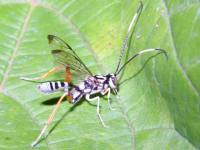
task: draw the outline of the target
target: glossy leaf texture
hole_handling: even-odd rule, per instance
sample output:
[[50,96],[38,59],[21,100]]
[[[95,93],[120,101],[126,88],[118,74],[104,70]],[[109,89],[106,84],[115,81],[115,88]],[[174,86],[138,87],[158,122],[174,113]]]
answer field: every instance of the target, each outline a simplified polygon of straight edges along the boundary
[[[163,55],[146,54],[136,59],[127,66],[120,81],[119,92],[119,99],[112,95],[112,104],[116,110],[109,110],[105,97],[101,97],[101,114],[109,128],[103,128],[96,114],[95,101],[92,106],[83,99],[78,105],[74,106],[64,101],[61,106],[52,125],[47,129],[50,133],[46,139],[41,141],[35,148],[43,150],[50,149],[54,150],[67,149],[103,149],[107,150],[138,149],[158,150],[165,149],[185,150],[200,149],[200,83],[199,79],[200,73],[200,52],[199,48],[200,34],[200,4],[198,0],[176,0],[172,1],[162,0],[143,0],[144,8],[139,20],[135,31],[130,39],[130,43],[127,52],[127,58],[145,48],[161,48],[166,50],[169,56],[168,62]],[[47,35],[51,34],[61,37],[73,48],[88,67],[94,74],[114,72],[121,49],[122,42],[132,17],[139,5],[139,0],[103,0],[99,1],[87,0],[36,0],[28,1],[0,0],[0,14],[1,18],[0,25],[0,149],[31,149],[30,145],[39,133],[41,128],[46,121],[58,98],[62,93],[46,95],[37,91],[37,83],[26,82],[18,79],[22,76],[35,77],[47,71],[53,67],[53,59],[47,41]],[[47,79],[54,79],[58,76],[54,75]]]

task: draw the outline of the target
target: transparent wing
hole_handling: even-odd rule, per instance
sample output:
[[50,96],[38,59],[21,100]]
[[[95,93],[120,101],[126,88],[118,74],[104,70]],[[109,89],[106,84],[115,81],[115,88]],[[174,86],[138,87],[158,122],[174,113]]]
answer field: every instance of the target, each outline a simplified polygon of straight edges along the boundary
[[77,83],[81,81],[79,80],[84,80],[86,76],[91,75],[92,75],[91,71],[88,69],[82,61],[71,47],[64,41],[58,37],[53,35],[48,35],[48,38],[49,44],[52,49],[52,54],[54,57],[56,65],[63,67],[63,71],[60,72],[60,78],[65,77],[65,68],[69,66],[72,77],[72,81],[73,83]]
[[72,69],[73,71],[78,73],[90,75],[90,71],[89,73],[88,71],[85,67],[79,60],[79,59],[75,57],[75,56],[70,53],[63,50],[52,50],[52,55],[54,56],[56,63],[57,63],[63,66],[70,67],[71,71]]
[[92,75],[91,71],[90,71],[82,61],[71,47],[63,40],[56,36],[52,35],[48,35],[48,37],[49,45],[50,45],[52,49],[52,53],[57,63],[58,63],[64,66],[70,67],[71,69],[72,70],[77,73],[82,74]]

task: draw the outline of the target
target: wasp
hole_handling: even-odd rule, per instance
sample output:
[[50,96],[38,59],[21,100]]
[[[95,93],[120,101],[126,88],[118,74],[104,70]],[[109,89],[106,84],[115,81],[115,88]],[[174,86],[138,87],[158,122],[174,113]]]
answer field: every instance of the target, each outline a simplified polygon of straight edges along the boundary
[[[49,125],[52,121],[61,102],[66,96],[69,103],[75,104],[84,98],[88,101],[97,101],[97,107],[96,111],[101,122],[104,127],[107,127],[102,118],[100,112],[100,97],[98,96],[91,98],[92,95],[96,94],[107,95],[108,103],[109,108],[112,109],[110,102],[110,95],[112,90],[117,95],[117,89],[119,77],[121,72],[125,67],[127,65],[135,58],[145,53],[155,51],[159,53],[164,53],[167,58],[167,54],[165,50],[159,48],[155,48],[147,49],[143,50],[129,58],[124,64],[121,64],[122,59],[125,50],[127,46],[128,41],[131,31],[134,29],[141,12],[142,12],[143,4],[141,3],[136,13],[133,17],[129,26],[124,40],[119,58],[116,69],[115,69],[114,73],[111,73],[104,75],[99,74],[95,76],[83,62],[72,48],[65,41],[58,37],[53,35],[48,35],[48,41],[50,45],[54,47],[51,52],[55,59],[58,65],[46,73],[39,77],[33,78],[21,77],[21,79],[29,81],[34,81],[43,79],[52,74],[56,72],[65,69],[65,81],[49,81],[41,83],[37,86],[39,90],[44,93],[50,93],[58,91],[63,91],[64,94],[61,96],[52,112],[49,117],[48,120],[42,129],[39,135],[36,139],[32,144],[32,147],[36,145],[40,140]],[[73,75],[77,75],[84,78],[78,83],[73,85],[72,81]]]

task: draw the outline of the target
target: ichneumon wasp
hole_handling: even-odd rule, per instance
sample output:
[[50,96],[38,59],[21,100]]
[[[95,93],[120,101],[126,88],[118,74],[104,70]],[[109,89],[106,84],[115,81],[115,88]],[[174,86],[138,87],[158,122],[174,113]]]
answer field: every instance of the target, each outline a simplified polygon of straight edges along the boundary
[[[65,81],[50,81],[41,83],[37,88],[42,92],[47,93],[51,93],[60,90],[65,93],[61,96],[52,112],[49,117],[47,123],[45,124],[36,140],[32,144],[33,147],[39,142],[45,131],[49,125],[52,121],[61,102],[66,96],[70,103],[74,104],[80,101],[80,99],[84,97],[88,101],[97,101],[97,113],[100,120],[103,126],[107,127],[104,122],[100,114],[100,98],[99,96],[91,98],[91,95],[97,94],[106,95],[107,93],[108,105],[111,110],[112,108],[110,102],[110,97],[111,89],[117,95],[117,87],[119,76],[121,72],[125,67],[128,64],[135,58],[142,54],[149,52],[156,51],[160,53],[164,53],[167,58],[167,54],[165,50],[157,48],[145,49],[136,54],[131,57],[122,65],[121,64],[122,57],[126,48],[131,31],[135,28],[136,24],[141,12],[142,12],[143,4],[141,3],[136,13],[133,17],[128,29],[125,39],[124,39],[121,52],[116,69],[114,73],[110,73],[106,75],[93,75],[92,73],[83,62],[76,53],[65,41],[58,37],[53,35],[48,35],[49,44],[53,46],[52,54],[59,65],[50,70],[46,73],[39,77],[33,78],[21,77],[22,80],[33,81],[40,80],[45,78],[51,74],[59,71],[65,69]],[[73,76],[78,76],[83,79],[77,84],[73,84],[72,81]],[[69,85],[72,85],[70,90]]]

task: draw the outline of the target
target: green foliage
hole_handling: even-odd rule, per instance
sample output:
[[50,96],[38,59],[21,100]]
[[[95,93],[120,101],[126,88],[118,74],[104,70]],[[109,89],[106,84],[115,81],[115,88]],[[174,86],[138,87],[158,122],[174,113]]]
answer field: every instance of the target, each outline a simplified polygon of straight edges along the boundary
[[[200,33],[200,23],[199,10],[200,4],[198,0],[176,0],[172,1],[162,0],[144,0],[144,9],[138,23],[136,30],[131,39],[129,50],[129,57],[140,50],[153,47],[162,48],[168,52],[169,58],[167,62],[161,54],[150,59],[142,71],[139,71],[152,55],[144,55],[130,64],[125,70],[121,81],[119,93],[120,99],[112,95],[112,105],[117,109],[113,111],[108,110],[107,102],[102,96],[101,101],[101,111],[103,119],[110,128],[103,128],[96,114],[96,107],[92,106],[85,101],[74,107],[64,100],[54,122],[47,131],[52,131],[47,138],[37,145],[36,149],[51,149],[55,150],[66,149],[114,149],[153,149],[200,149],[200,115],[199,106],[200,100],[199,63],[200,53],[199,49]],[[82,0],[42,0],[27,1],[0,0],[0,7],[0,91],[0,149],[30,149],[31,142],[36,138],[54,106],[55,98],[62,94],[44,95],[37,90],[36,84],[19,80],[20,76],[35,77],[40,75],[53,67],[53,59],[50,53],[46,37],[49,34],[57,35],[69,43],[75,50],[89,68],[95,73],[106,73],[114,71],[124,37],[131,18],[139,5],[139,1],[135,0],[102,0],[96,1],[90,0],[86,1]]]

